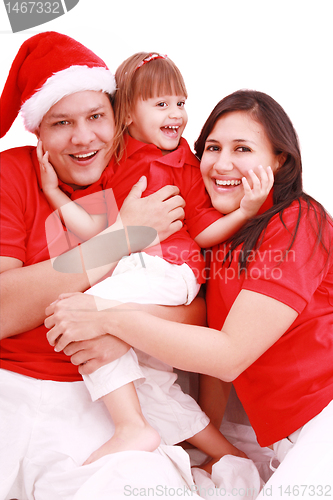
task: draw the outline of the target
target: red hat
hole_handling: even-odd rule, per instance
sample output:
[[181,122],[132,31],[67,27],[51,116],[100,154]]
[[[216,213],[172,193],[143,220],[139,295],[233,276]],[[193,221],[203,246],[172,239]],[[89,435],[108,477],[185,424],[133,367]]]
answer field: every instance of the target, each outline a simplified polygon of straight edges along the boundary
[[111,94],[115,92],[116,86],[114,77],[102,60],[91,51],[81,44],[68,36],[55,32],[43,32],[28,39],[21,46],[14,60],[1,96],[0,123],[1,138],[7,133],[20,111],[22,112],[25,126],[30,132],[35,132],[47,111],[63,97],[76,92],[88,90],[102,91]]

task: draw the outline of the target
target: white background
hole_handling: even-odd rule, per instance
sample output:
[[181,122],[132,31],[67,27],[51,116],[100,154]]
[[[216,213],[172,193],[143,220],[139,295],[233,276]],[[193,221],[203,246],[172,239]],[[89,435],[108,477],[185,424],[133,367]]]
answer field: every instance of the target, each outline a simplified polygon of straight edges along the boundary
[[[268,93],[283,106],[293,122],[299,136],[302,150],[304,173],[304,188],[333,214],[333,198],[331,192],[333,177],[332,143],[333,137],[333,32],[332,24],[333,0],[319,0],[312,2],[304,0],[109,0],[81,0],[71,11],[53,21],[30,30],[12,34],[4,4],[0,3],[0,89],[4,84],[12,61],[21,43],[31,36],[41,31],[55,30],[73,37],[97,53],[113,71],[128,56],[141,50],[165,53],[178,65],[185,79],[189,94],[187,105],[189,122],[184,135],[192,147],[205,120],[216,103],[226,95],[240,88],[250,88]],[[24,132],[20,118],[0,143],[1,150],[20,145],[35,144],[34,135]]]

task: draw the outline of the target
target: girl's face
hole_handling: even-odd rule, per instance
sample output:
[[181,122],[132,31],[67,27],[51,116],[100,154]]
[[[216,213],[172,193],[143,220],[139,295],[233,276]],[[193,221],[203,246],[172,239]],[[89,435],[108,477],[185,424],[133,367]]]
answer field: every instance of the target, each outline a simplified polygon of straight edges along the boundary
[[133,110],[129,115],[127,124],[129,133],[133,138],[142,142],[155,145],[164,152],[168,152],[177,148],[188,119],[185,107],[186,98],[184,96],[170,95],[165,95],[144,100],[140,97],[136,102]]
[[211,133],[207,138],[201,162],[201,171],[205,186],[214,207],[223,214],[231,213],[240,207],[240,202],[244,195],[244,191],[242,183],[242,177],[246,177],[252,188],[252,182],[249,173],[250,168],[256,173],[259,164],[266,168],[270,165],[274,173],[279,166],[279,157],[274,154],[272,147],[261,124],[253,120],[247,112],[237,111],[222,116],[216,123]]

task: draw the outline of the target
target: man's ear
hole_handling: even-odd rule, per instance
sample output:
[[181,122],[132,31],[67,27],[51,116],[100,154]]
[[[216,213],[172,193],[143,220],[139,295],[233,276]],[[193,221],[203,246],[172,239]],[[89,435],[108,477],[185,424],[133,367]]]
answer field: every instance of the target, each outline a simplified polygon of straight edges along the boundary
[[40,137],[40,132],[39,127],[35,130],[34,134],[37,138],[38,140]]

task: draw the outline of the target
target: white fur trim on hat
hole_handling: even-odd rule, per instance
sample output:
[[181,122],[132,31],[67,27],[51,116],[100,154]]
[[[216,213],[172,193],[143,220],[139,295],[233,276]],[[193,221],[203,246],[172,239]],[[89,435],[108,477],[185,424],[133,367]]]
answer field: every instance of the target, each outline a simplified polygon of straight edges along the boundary
[[26,129],[31,132],[35,132],[40,124],[44,116],[51,107],[64,97],[77,92],[90,90],[101,91],[112,95],[116,89],[116,85],[114,76],[108,69],[101,67],[91,67],[90,66],[72,66],[56,73],[49,78],[39,90],[22,105],[21,111]]

